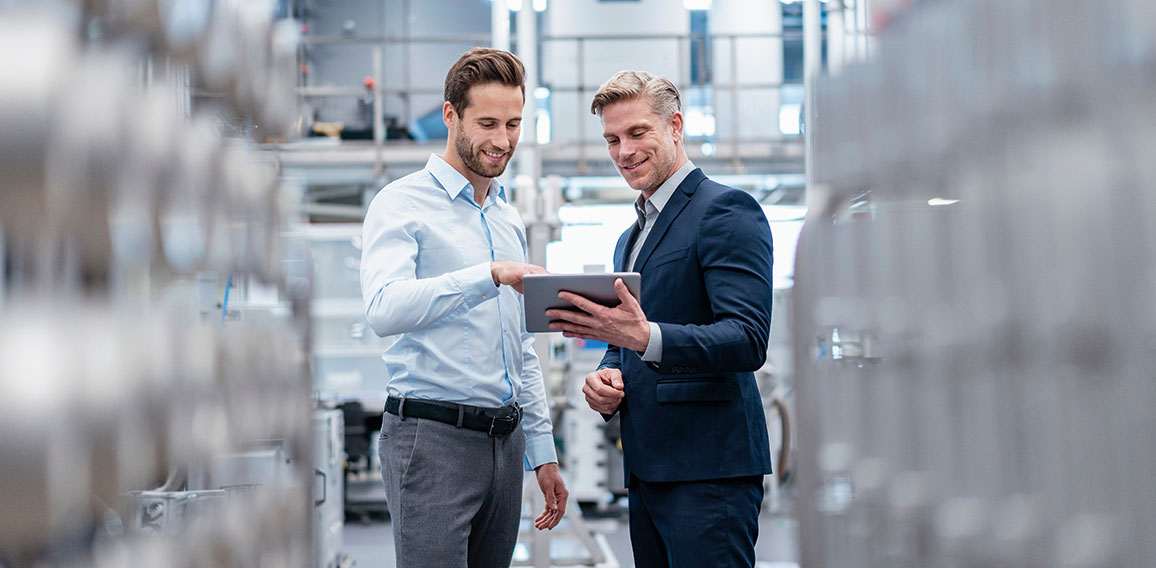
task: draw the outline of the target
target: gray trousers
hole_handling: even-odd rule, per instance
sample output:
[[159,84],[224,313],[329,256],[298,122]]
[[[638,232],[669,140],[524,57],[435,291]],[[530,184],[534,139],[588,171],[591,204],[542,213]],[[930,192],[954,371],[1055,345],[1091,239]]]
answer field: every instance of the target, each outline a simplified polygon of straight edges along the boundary
[[379,445],[383,477],[394,536],[397,568],[509,568],[517,539],[521,510],[525,437],[520,426],[507,436],[491,437],[485,432],[470,430],[431,420],[409,417],[403,419],[385,412]]

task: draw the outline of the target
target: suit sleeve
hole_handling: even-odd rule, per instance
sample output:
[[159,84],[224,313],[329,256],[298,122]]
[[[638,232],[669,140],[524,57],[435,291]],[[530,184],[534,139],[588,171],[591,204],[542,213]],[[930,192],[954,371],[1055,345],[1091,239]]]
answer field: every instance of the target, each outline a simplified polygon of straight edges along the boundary
[[621,348],[613,345],[609,345],[597,369],[608,368],[621,369]]
[[[613,345],[609,345],[603,358],[597,368],[599,369],[606,368],[621,369],[621,348]],[[600,413],[605,421],[610,421],[615,414],[610,414]],[[619,411],[627,404],[624,398],[619,407]]]
[[758,370],[765,361],[771,319],[773,251],[769,225],[760,206],[750,195],[740,191],[727,191],[716,198],[708,207],[699,226],[698,251],[703,281],[714,318],[713,322],[703,325],[682,325],[659,323],[663,339],[662,360],[657,366],[658,373],[670,373],[673,366],[683,366],[725,372],[744,372]]

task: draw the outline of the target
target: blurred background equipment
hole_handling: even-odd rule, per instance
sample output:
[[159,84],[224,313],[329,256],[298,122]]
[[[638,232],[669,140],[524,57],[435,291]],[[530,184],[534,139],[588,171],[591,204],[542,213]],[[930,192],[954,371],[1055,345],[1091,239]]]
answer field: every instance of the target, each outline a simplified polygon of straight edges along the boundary
[[[1156,556],[1156,494],[1146,481],[1156,464],[1151,373],[1156,202],[1152,89],[1156,59],[1156,4],[1142,0],[766,0],[0,0],[0,512],[0,567],[305,566],[393,565],[377,442],[387,378],[379,357],[392,340],[368,331],[359,290],[360,222],[375,193],[445,148],[440,113],[445,70],[467,49],[480,44],[510,49],[527,61],[527,107],[516,161],[500,179],[526,223],[529,258],[555,272],[606,271],[617,236],[634,220],[631,191],[609,161],[590,99],[604,79],[626,66],[665,74],[682,92],[686,150],[712,178],[751,193],[763,206],[775,244],[774,313],[767,363],[757,374],[776,462],[767,480],[757,555],[758,567],[1148,566]],[[527,531],[514,554],[518,565],[631,566],[617,425],[589,412],[579,387],[605,346],[543,333],[534,345],[543,363],[562,466],[574,500],[562,527],[547,537]]]
[[978,566],[1150,566],[1156,556],[1156,494],[1146,479],[1154,464],[1153,307],[1154,239],[1153,100],[1151,94],[1156,58],[1156,13],[1150,1],[923,1],[907,11],[881,9],[876,23],[886,27],[868,62],[846,65],[838,75],[815,77],[811,133],[815,141],[807,221],[799,242],[792,334],[799,384],[799,508],[802,564],[809,567]]
[[[805,163],[860,172],[870,162],[840,145],[836,159],[802,135],[808,123],[868,136],[858,100],[833,108],[812,104],[814,68],[837,72],[880,54],[876,32],[901,33],[929,3],[875,0],[634,0],[0,0],[0,433],[0,510],[22,512],[0,520],[0,566],[306,566],[392,565],[393,555],[377,445],[387,377],[379,357],[394,338],[376,338],[365,324],[358,279],[363,209],[384,185],[421,167],[446,141],[440,114],[445,70],[470,46],[510,48],[527,63],[527,107],[516,161],[500,179],[526,223],[529,258],[555,272],[607,271],[616,237],[634,218],[631,191],[608,160],[599,120],[589,113],[589,99],[607,77],[626,66],[671,77],[682,93],[687,154],[714,179],[751,193],[764,207],[775,242],[774,317],[767,363],[758,373],[778,473],[767,478],[757,557],[760,568],[793,566],[799,560],[796,494],[811,454],[792,450],[800,425],[820,413],[795,409],[795,360],[790,346],[795,242],[818,189]],[[527,530],[514,554],[517,565],[631,566],[618,426],[590,412],[578,389],[605,346],[543,334],[534,345],[543,362],[561,462],[574,499],[563,525],[546,536]],[[847,356],[876,347],[844,325],[836,341]],[[1112,44],[1122,53],[1140,48],[1130,40]]]
[[[318,511],[326,529],[313,538],[313,510],[340,501],[341,426],[330,417],[331,443],[313,446],[310,421],[309,288],[303,248],[294,244],[298,202],[274,162],[251,150],[256,136],[290,137],[294,118],[297,39],[294,25],[232,1],[7,2],[0,10],[0,422],[0,511],[0,566],[338,566],[341,516]],[[278,310],[247,310],[246,301],[262,289],[277,299]],[[228,114],[200,103],[202,88],[228,107]],[[246,136],[221,136],[238,119],[246,124]],[[217,53],[210,38],[233,40],[235,49]]]

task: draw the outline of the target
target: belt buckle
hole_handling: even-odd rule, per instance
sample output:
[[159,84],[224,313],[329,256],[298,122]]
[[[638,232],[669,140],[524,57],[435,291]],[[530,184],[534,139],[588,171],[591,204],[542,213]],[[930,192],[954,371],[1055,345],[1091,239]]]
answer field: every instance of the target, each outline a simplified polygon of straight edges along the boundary
[[[494,431],[496,426],[501,422],[505,425],[508,421],[512,427],[514,421],[512,417],[506,417],[493,417],[491,423],[489,430],[488,435],[494,438],[496,435]],[[510,432],[506,432],[500,435],[508,434]]]

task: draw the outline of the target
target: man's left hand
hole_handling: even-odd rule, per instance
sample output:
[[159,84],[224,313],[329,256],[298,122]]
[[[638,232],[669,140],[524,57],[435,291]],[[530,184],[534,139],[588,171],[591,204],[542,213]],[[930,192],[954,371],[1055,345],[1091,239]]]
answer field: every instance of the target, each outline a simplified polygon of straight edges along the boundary
[[650,326],[638,302],[629,291],[622,279],[615,279],[615,290],[620,300],[620,305],[612,308],[603,306],[571,292],[562,291],[558,294],[559,298],[571,303],[582,311],[558,309],[546,310],[546,316],[552,320],[564,320],[550,323],[550,329],[563,331],[563,336],[605,341],[610,344],[640,352],[646,351],[650,336]]
[[534,521],[535,528],[539,530],[553,529],[560,521],[564,515],[568,497],[568,493],[557,463],[548,463],[540,466],[536,469],[536,477],[541,490],[545,498],[545,509]]

